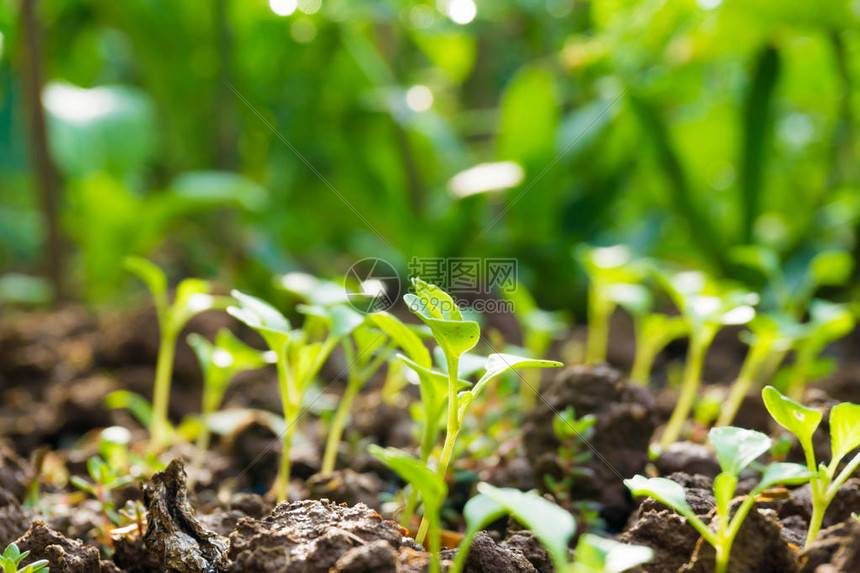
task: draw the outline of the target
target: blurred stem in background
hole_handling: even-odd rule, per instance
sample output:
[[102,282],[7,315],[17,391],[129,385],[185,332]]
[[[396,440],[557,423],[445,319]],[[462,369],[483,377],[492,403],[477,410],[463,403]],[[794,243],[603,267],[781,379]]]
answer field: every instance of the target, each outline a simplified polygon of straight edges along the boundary
[[46,273],[53,286],[55,300],[61,301],[66,298],[64,275],[64,246],[60,230],[59,216],[60,206],[60,187],[58,173],[49,152],[46,120],[41,96],[43,87],[41,47],[41,33],[36,11],[37,0],[22,0],[20,16],[25,45],[23,51],[21,71],[29,105],[29,125],[31,153],[31,160],[35,173],[35,180],[41,188],[41,204],[47,240],[44,246]]
[[773,99],[780,72],[780,62],[779,55],[775,47],[768,45],[759,52],[756,62],[751,85],[745,103],[743,113],[743,137],[742,154],[739,162],[740,172],[739,188],[741,211],[741,242],[752,243],[754,227],[762,208],[762,191],[763,181],[769,155],[768,149],[771,139],[773,120]]

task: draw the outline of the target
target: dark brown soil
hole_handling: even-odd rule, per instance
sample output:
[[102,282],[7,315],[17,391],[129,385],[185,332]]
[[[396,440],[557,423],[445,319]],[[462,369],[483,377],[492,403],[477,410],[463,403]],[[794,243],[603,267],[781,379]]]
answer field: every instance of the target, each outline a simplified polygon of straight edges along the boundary
[[597,452],[586,465],[592,476],[575,480],[571,492],[571,499],[599,501],[602,505],[602,516],[613,528],[621,528],[633,508],[629,493],[623,483],[623,479],[642,472],[648,461],[647,453],[650,440],[657,424],[655,405],[649,389],[626,384],[619,372],[606,366],[589,367],[575,366],[564,370],[553,380],[541,387],[542,398],[528,417],[522,430],[526,454],[532,466],[538,484],[543,484],[545,474],[561,480],[561,469],[557,452],[561,442],[554,433],[552,421],[555,415],[572,405],[577,418],[592,413],[597,419],[591,444]]

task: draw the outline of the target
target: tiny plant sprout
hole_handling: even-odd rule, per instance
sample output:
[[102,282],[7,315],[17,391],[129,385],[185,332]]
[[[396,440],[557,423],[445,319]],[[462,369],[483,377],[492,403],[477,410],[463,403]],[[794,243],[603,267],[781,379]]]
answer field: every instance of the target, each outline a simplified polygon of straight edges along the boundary
[[588,296],[588,321],[589,331],[586,352],[586,362],[591,365],[606,361],[609,333],[609,321],[617,303],[610,294],[610,290],[618,285],[628,285],[638,283],[645,273],[640,264],[633,262],[631,253],[627,247],[620,245],[609,247],[593,247],[583,244],[576,249],[576,254],[590,281]]
[[72,485],[93,496],[100,504],[104,522],[99,528],[99,536],[106,545],[111,544],[110,530],[116,525],[121,524],[121,517],[117,512],[113,492],[133,482],[134,478],[130,475],[121,475],[99,456],[93,456],[87,460],[87,469],[92,481],[76,476],[71,476],[70,481]]
[[[561,312],[549,312],[538,308],[532,296],[522,285],[518,285],[517,289],[510,293],[504,293],[505,298],[513,304],[515,311],[514,315],[518,321],[522,335],[523,346],[529,356],[539,357],[544,355],[553,341],[561,337],[566,330],[566,323]],[[523,373],[523,382],[520,386],[520,409],[523,416],[533,408],[536,399],[540,380],[540,373],[535,370],[529,370]]]
[[776,356],[781,360],[785,352],[791,348],[795,340],[798,324],[787,317],[763,315],[759,314],[748,325],[749,331],[741,332],[741,339],[750,346],[738,376],[733,385],[727,402],[723,404],[717,422],[717,426],[727,426],[732,423],[743,401],[755,383],[760,380],[767,371],[770,360]]
[[577,546],[574,562],[570,561],[568,545],[576,530],[576,524],[569,512],[534,492],[525,493],[513,488],[497,488],[486,483],[479,483],[478,488],[479,494],[468,501],[464,508],[467,530],[458,548],[457,556],[448,573],[461,573],[464,569],[470,548],[477,533],[503,516],[510,515],[532,532],[537,540],[545,547],[550,557],[554,570],[560,573],[620,573],[650,560],[653,554],[650,548],[622,544],[590,535],[584,535]]
[[856,321],[854,315],[847,305],[832,303],[821,300],[813,300],[809,309],[810,320],[803,325],[802,333],[795,346],[795,362],[790,370],[787,394],[796,401],[802,400],[810,372],[815,361],[827,345],[845,336],[853,330]]
[[220,329],[217,334],[214,345],[201,335],[193,333],[187,337],[187,341],[197,355],[204,377],[202,401],[202,426],[197,442],[197,448],[201,453],[208,450],[211,435],[208,420],[220,407],[229,384],[236,375],[244,371],[260,368],[269,362],[267,354],[250,347],[238,339],[227,329]]
[[727,426],[713,429],[709,432],[709,439],[716,453],[721,472],[714,480],[713,488],[716,505],[716,516],[712,523],[713,528],[708,527],[693,511],[687,502],[684,487],[670,479],[659,477],[649,478],[639,475],[624,481],[634,496],[646,496],[651,497],[675,510],[716,550],[716,562],[715,573],[727,573],[732,544],[744,520],[755,503],[756,497],[764,491],[778,484],[797,485],[809,480],[813,474],[801,465],[788,463],[771,463],[765,470],[760,481],[732,514],[731,503],[734,498],[740,474],[755,460],[770,449],[771,441],[768,436],[756,431]]
[[302,329],[292,329],[289,321],[276,309],[262,300],[235,290],[231,293],[239,305],[227,308],[228,313],[255,330],[261,335],[275,355],[283,411],[287,426],[281,437],[282,441],[281,463],[273,490],[279,501],[286,500],[290,474],[290,447],[305,395],[324,362],[341,339],[364,321],[362,316],[343,305],[331,307],[315,307],[309,312]]
[[659,354],[670,342],[687,334],[687,324],[682,316],[668,316],[661,313],[651,312],[654,304],[653,297],[648,289],[640,284],[615,284],[608,289],[607,294],[617,304],[629,312],[633,319],[636,344],[636,353],[629,380],[639,385],[648,385],[654,361]]
[[694,404],[699,386],[706,353],[718,331],[725,325],[740,325],[748,323],[756,315],[753,307],[758,301],[757,295],[746,291],[733,289],[707,281],[703,273],[693,271],[678,273],[670,276],[658,275],[684,317],[689,335],[689,346],[678,401],[660,440],[660,447],[664,448],[677,440]]
[[172,306],[168,301],[166,276],[157,266],[145,259],[138,257],[130,257],[125,260],[125,267],[143,281],[152,293],[155,304],[161,336],[159,346],[153,395],[153,416],[150,428],[151,438],[150,446],[153,451],[158,451],[166,445],[170,434],[167,416],[174,358],[177,339],[182,329],[193,316],[207,310],[226,308],[230,302],[230,298],[210,295],[212,288],[209,282],[198,279],[186,279],[179,283]]
[[39,560],[26,565],[20,565],[29,555],[30,551],[21,552],[15,543],[10,543],[0,555],[0,572],[5,573],[25,573],[48,572],[48,560]]
[[430,572],[435,573],[440,573],[441,524],[440,519],[440,509],[447,496],[447,486],[443,477],[427,468],[424,462],[413,457],[395,448],[383,448],[372,443],[368,448],[368,452],[384,464],[412,486],[413,490],[419,492],[424,505],[424,514],[428,524],[429,534],[429,546],[431,555]]
[[[489,382],[512,369],[524,367],[559,367],[562,363],[520,357],[508,354],[492,354],[487,358],[483,375],[470,390],[459,391],[461,387],[459,377],[461,356],[476,345],[480,337],[480,328],[476,322],[465,319],[453,299],[441,289],[418,279],[412,279],[415,294],[407,293],[404,297],[407,306],[429,327],[434,338],[444,354],[446,373],[424,374],[436,383],[440,376],[447,376],[447,415],[445,439],[436,472],[444,478],[453,455],[454,447],[461,425],[473,402]],[[425,518],[416,537],[420,542],[426,532],[428,524]],[[426,423],[432,423],[428,418]]]
[[[342,344],[347,365],[347,381],[346,388],[335,412],[328,435],[321,470],[322,475],[329,475],[334,471],[337,453],[346,420],[356,396],[365,383],[374,375],[389,358],[397,345],[394,339],[390,339],[384,332],[362,325],[355,328],[350,336],[344,336]],[[420,344],[420,340],[409,330],[404,331],[417,339],[409,342]],[[392,321],[398,319],[390,317]]]
[[822,414],[817,410],[806,407],[783,395],[773,387],[768,386],[763,389],[762,395],[766,408],[776,422],[796,436],[804,452],[808,470],[813,474],[810,482],[813,509],[805,546],[809,547],[818,534],[827,508],[840,488],[860,464],[860,452],[851,459],[837,475],[837,470],[844,459],[860,445],[860,405],[849,403],[841,403],[831,408],[829,421],[831,438],[831,459],[829,464],[817,464],[813,447],[812,436],[822,420]]

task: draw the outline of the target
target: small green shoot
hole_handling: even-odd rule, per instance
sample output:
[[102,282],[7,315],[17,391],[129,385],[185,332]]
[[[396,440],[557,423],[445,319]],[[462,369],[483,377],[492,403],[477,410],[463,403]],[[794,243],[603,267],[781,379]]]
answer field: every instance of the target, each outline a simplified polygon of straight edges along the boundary
[[440,573],[441,524],[440,519],[440,509],[448,494],[447,486],[443,477],[427,468],[425,463],[395,448],[383,448],[372,443],[368,449],[369,453],[384,464],[412,486],[415,491],[419,492],[424,505],[424,514],[429,526],[429,547],[431,555],[430,572],[435,573]]
[[669,316],[652,311],[654,304],[653,297],[648,289],[640,284],[617,284],[608,289],[607,296],[630,313],[633,319],[636,347],[636,353],[630,376],[630,381],[643,387],[649,383],[653,364],[659,354],[670,342],[687,334],[688,325],[682,316]]
[[761,432],[728,426],[713,429],[708,433],[722,471],[714,480],[714,493],[716,505],[715,529],[709,528],[693,511],[687,502],[684,487],[670,479],[659,477],[649,478],[639,475],[624,481],[634,496],[649,496],[668,506],[684,517],[716,551],[716,564],[715,573],[727,573],[732,544],[744,520],[755,503],[756,497],[767,489],[779,484],[797,485],[810,479],[813,475],[803,465],[786,463],[773,463],[768,466],[758,484],[731,515],[731,502],[734,497],[740,473],[759,457],[771,448],[771,439]]
[[679,397],[672,415],[662,435],[659,445],[663,449],[678,439],[693,406],[700,385],[705,356],[717,332],[725,325],[739,325],[748,323],[756,315],[753,307],[758,301],[757,295],[708,281],[703,273],[693,271],[679,273],[669,276],[658,275],[685,319],[689,334],[689,345]]
[[287,499],[290,471],[290,448],[304,398],[311,384],[334,347],[364,321],[364,317],[344,306],[306,308],[308,315],[301,329],[292,329],[289,321],[277,309],[257,298],[235,290],[231,294],[239,302],[238,306],[229,306],[227,312],[259,333],[275,355],[283,411],[287,426],[281,436],[282,442],[281,461],[273,490],[279,502]]
[[[459,377],[461,356],[476,345],[480,337],[480,326],[475,322],[464,319],[460,310],[452,298],[440,288],[417,279],[411,280],[416,294],[408,293],[403,297],[407,305],[430,329],[445,358],[446,374],[435,372],[419,367],[417,371],[426,370],[425,377],[436,396],[435,401],[440,404],[442,393],[438,385],[441,376],[447,377],[447,412],[446,433],[442,451],[438,462],[437,473],[444,479],[452,457],[455,443],[463,421],[475,399],[492,380],[512,369],[526,367],[557,367],[562,365],[558,362],[532,359],[506,354],[492,354],[486,359],[485,373],[470,390],[459,391],[461,387]],[[421,543],[429,525],[425,518],[418,531],[417,540]],[[430,418],[425,418],[425,424],[433,424]],[[422,444],[423,451],[426,444]]]
[[167,416],[176,342],[181,331],[188,321],[195,315],[208,310],[226,308],[230,303],[230,298],[210,295],[212,287],[209,282],[198,279],[186,279],[179,283],[173,304],[169,304],[167,290],[167,278],[160,268],[149,261],[140,257],[128,257],[125,261],[125,267],[143,281],[152,293],[155,304],[161,336],[159,346],[153,396],[153,415],[150,430],[151,437],[150,448],[154,451],[159,451],[167,445],[170,435]]
[[570,560],[568,546],[576,530],[576,524],[569,512],[534,492],[525,493],[513,488],[497,488],[486,483],[479,483],[478,488],[479,494],[468,501],[464,508],[467,530],[461,542],[454,562],[448,573],[462,573],[476,533],[505,515],[510,515],[534,533],[535,537],[546,549],[552,562],[554,570],[560,573],[619,573],[651,560],[653,553],[650,548],[622,544],[587,534],[581,538],[576,550],[574,562]]
[[217,332],[214,344],[201,335],[194,333],[188,335],[187,341],[197,356],[203,373],[202,416],[202,427],[197,442],[197,449],[204,454],[209,447],[211,436],[208,420],[221,406],[227,388],[235,376],[241,372],[260,368],[274,361],[273,357],[250,347],[237,338],[227,329],[222,329]]
[[838,474],[836,473],[842,461],[860,445],[860,405],[849,403],[841,403],[831,408],[829,421],[831,438],[831,459],[828,465],[816,462],[812,440],[812,436],[822,420],[822,414],[817,410],[806,407],[783,395],[770,385],[763,389],[762,395],[766,408],[776,422],[796,436],[804,452],[808,470],[813,474],[810,484],[812,492],[812,501],[813,509],[805,545],[807,549],[815,539],[820,529],[826,510],[840,488],[860,464],[860,453],[856,454]]
[[790,371],[787,393],[794,400],[798,401],[802,400],[811,370],[817,358],[828,344],[845,336],[853,330],[856,320],[854,315],[847,305],[832,303],[816,299],[811,302],[809,309],[810,320],[803,325],[803,332],[800,336],[795,347],[795,362]]
[[717,422],[717,426],[727,426],[732,423],[743,401],[755,383],[768,375],[777,360],[781,361],[785,353],[791,348],[795,341],[799,325],[788,317],[763,315],[759,314],[751,320],[748,326],[749,330],[741,333],[740,338],[750,346],[739,374],[733,385],[729,398],[722,406]]
[[93,456],[87,460],[87,469],[92,481],[86,479],[79,476],[71,476],[70,483],[75,487],[93,496],[100,505],[104,521],[102,525],[97,528],[101,541],[107,546],[111,545],[110,529],[121,523],[121,518],[116,509],[116,504],[113,497],[113,492],[132,483],[135,479],[130,475],[124,475],[112,468],[99,456]]
[[640,282],[645,271],[632,261],[632,255],[628,248],[622,245],[607,247],[593,247],[583,244],[577,247],[576,256],[588,276],[590,283],[588,295],[588,321],[589,331],[586,352],[586,363],[596,364],[606,361],[609,335],[609,323],[611,316],[617,305],[616,299],[612,295],[612,291],[622,285],[628,286]]
[[21,562],[27,558],[30,553],[29,551],[21,552],[15,543],[10,543],[0,555],[0,566],[2,566],[0,573],[25,573],[48,572],[48,560],[41,560],[25,565],[20,568]]

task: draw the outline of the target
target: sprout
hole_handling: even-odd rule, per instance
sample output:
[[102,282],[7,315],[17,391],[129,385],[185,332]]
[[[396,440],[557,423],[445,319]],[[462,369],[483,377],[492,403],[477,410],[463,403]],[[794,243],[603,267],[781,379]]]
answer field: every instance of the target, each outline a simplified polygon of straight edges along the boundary
[[20,563],[29,556],[30,551],[21,552],[15,543],[10,543],[0,556],[0,570],[3,573],[25,573],[48,572],[48,560],[43,559],[24,566],[19,568]]
[[[485,373],[470,390],[459,391],[461,387],[459,377],[461,356],[476,345],[480,337],[480,329],[477,323],[464,319],[460,310],[451,297],[441,289],[416,278],[412,282],[416,292],[403,295],[408,306],[429,328],[444,356],[445,364],[445,374],[418,366],[419,377],[423,371],[428,394],[432,394],[435,407],[447,400],[447,418],[445,439],[436,472],[444,478],[452,458],[455,443],[463,421],[475,399],[489,382],[511,369],[522,367],[559,367],[561,363],[520,357],[508,354],[492,354],[486,359]],[[425,517],[416,538],[421,543],[429,525]],[[443,394],[440,382],[442,377],[447,378],[447,391]],[[431,417],[425,417],[425,423],[435,432],[431,425],[436,423]],[[426,443],[422,445],[422,452],[433,447]],[[427,415],[433,416],[434,412],[427,409]]]
[[588,534],[581,536],[575,552],[576,561],[570,562],[568,545],[576,530],[575,520],[567,511],[534,492],[525,493],[513,488],[498,488],[483,482],[477,486],[480,494],[470,499],[463,508],[468,529],[458,547],[457,555],[449,573],[462,573],[471,546],[476,534],[491,523],[506,515],[510,515],[531,531],[535,537],[546,549],[555,570],[560,573],[619,573],[652,560],[653,552],[650,548],[619,543]]
[[581,244],[576,251],[576,255],[588,276],[591,283],[588,298],[588,322],[589,330],[586,354],[586,363],[593,364],[604,362],[606,358],[609,333],[609,321],[617,303],[611,291],[621,285],[637,284],[642,278],[645,272],[640,263],[634,263],[630,252],[623,244],[610,247],[593,247]]
[[716,529],[710,528],[696,515],[688,504],[684,487],[672,480],[660,477],[649,478],[639,475],[624,481],[634,496],[649,496],[668,506],[685,518],[716,551],[716,562],[715,573],[727,573],[732,544],[744,520],[753,506],[757,495],[779,483],[795,485],[808,481],[813,475],[800,464],[774,463],[766,468],[758,485],[751,491],[732,515],[731,502],[735,494],[740,473],[756,459],[769,450],[772,441],[766,435],[756,431],[733,427],[713,428],[708,434],[722,471],[714,480],[713,486],[716,503],[716,516],[712,523]]
[[836,471],[845,457],[860,445],[860,405],[849,403],[841,403],[831,408],[829,421],[831,438],[831,459],[828,465],[816,463],[815,454],[812,442],[812,436],[822,420],[822,414],[814,409],[805,407],[782,394],[771,386],[767,386],[762,393],[765,405],[774,420],[797,437],[804,452],[808,469],[812,475],[811,484],[813,510],[805,546],[809,547],[820,529],[826,509],[840,488],[860,464],[860,453],[856,454],[847,464],[837,476]]
[[167,280],[165,275],[156,265],[145,259],[138,257],[130,257],[125,260],[125,267],[143,281],[152,293],[156,308],[161,337],[159,346],[153,395],[153,409],[150,430],[150,447],[152,451],[158,451],[164,448],[171,435],[169,423],[167,418],[174,357],[177,339],[182,329],[193,316],[206,310],[226,308],[230,302],[230,298],[210,295],[211,286],[209,282],[198,279],[186,279],[179,283],[173,305],[169,304],[167,294]]
[[292,329],[288,320],[277,310],[266,302],[235,290],[231,293],[240,305],[228,307],[227,312],[259,333],[276,356],[278,379],[283,411],[287,426],[281,435],[283,449],[278,473],[273,489],[278,501],[286,500],[290,474],[290,448],[294,431],[301,413],[301,408],[306,392],[334,347],[364,321],[363,316],[343,305],[331,307],[307,307],[303,309],[308,315],[301,329]]
[[664,448],[677,440],[694,403],[699,386],[706,353],[718,331],[725,325],[746,324],[756,315],[753,306],[759,301],[757,295],[741,290],[733,289],[707,281],[703,272],[684,272],[668,276],[658,275],[684,317],[689,335],[689,348],[682,381],[681,392],[672,415],[661,437],[660,446]]
[[633,318],[636,346],[636,354],[630,376],[632,382],[643,386],[649,384],[651,371],[656,357],[670,342],[687,334],[687,324],[684,318],[680,316],[670,317],[660,313],[651,312],[654,304],[652,295],[645,286],[638,284],[616,284],[608,288],[608,295],[614,302],[627,310]]
[[799,325],[788,317],[780,316],[757,315],[748,325],[750,330],[741,333],[741,339],[750,346],[739,374],[733,385],[728,401],[722,406],[717,422],[717,426],[727,426],[732,423],[743,401],[756,381],[764,380],[792,346],[797,336]]
[[193,333],[187,337],[187,341],[197,355],[204,378],[202,401],[202,428],[197,441],[197,448],[202,456],[208,449],[211,436],[209,425],[209,419],[221,406],[226,389],[236,375],[244,371],[261,368],[268,362],[264,353],[250,347],[237,338],[228,329],[222,329],[217,333],[214,345],[201,335]]
[[795,348],[796,358],[790,372],[788,386],[788,395],[795,400],[802,400],[811,369],[817,358],[828,344],[845,336],[853,330],[856,320],[849,308],[845,305],[827,302],[820,300],[813,300],[809,307],[810,320],[804,324]]
[[72,485],[93,496],[99,503],[103,518],[103,524],[98,527],[99,536],[105,545],[111,545],[110,531],[114,525],[119,525],[123,520],[116,510],[116,504],[113,498],[113,492],[133,482],[134,478],[129,475],[123,475],[117,470],[112,468],[105,460],[98,456],[93,456],[87,460],[87,469],[92,481],[87,480],[78,476],[73,476],[69,479]]

